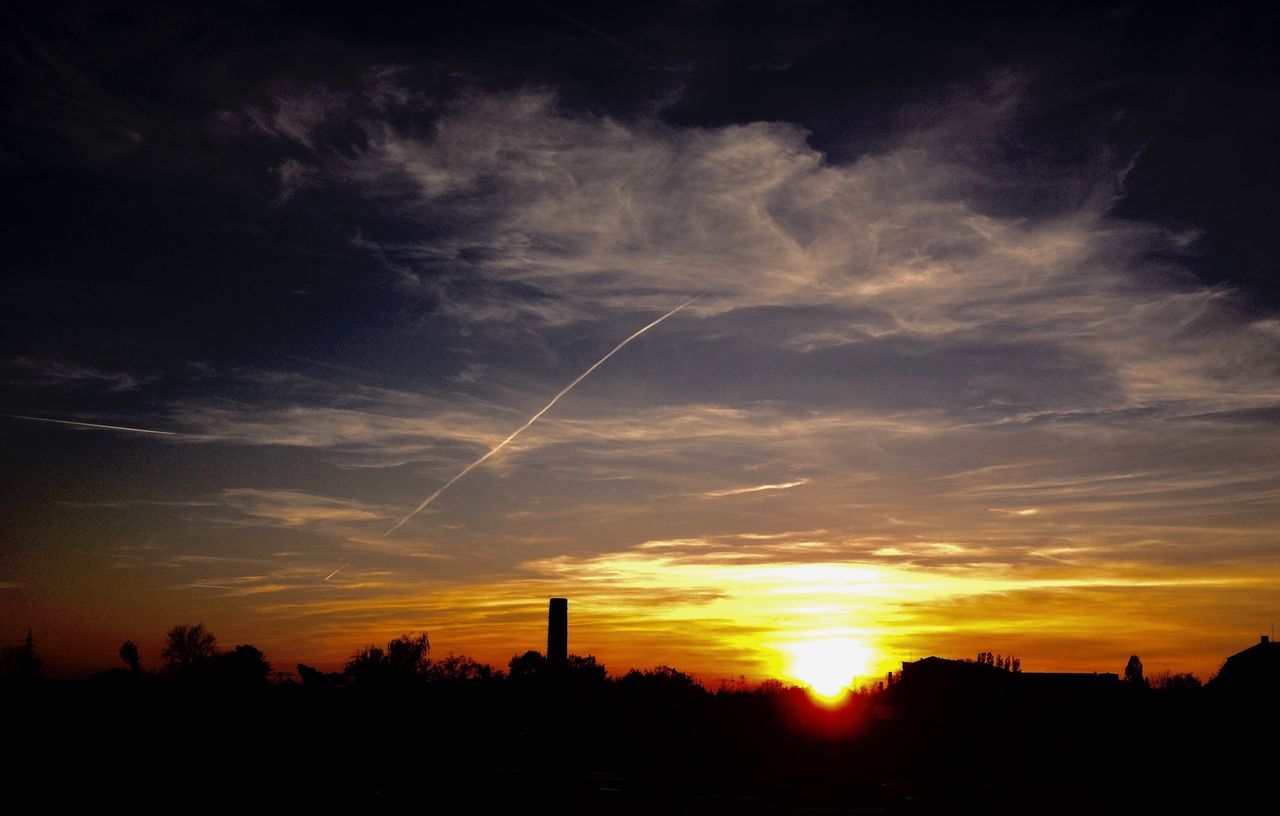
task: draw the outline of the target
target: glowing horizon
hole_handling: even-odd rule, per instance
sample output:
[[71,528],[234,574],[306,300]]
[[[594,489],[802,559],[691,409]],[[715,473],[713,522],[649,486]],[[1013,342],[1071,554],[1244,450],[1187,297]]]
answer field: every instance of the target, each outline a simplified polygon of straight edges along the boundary
[[[771,678],[813,686],[820,697],[831,699],[841,686],[880,681],[904,661],[932,655],[965,659],[985,650],[1021,657],[1026,671],[1121,671],[1128,653],[1141,653],[1149,671],[1191,671],[1206,679],[1226,656],[1252,643],[1251,637],[1166,641],[1132,637],[1152,610],[1166,616],[1161,631],[1195,633],[1194,622],[1176,619],[1174,606],[1229,590],[1246,602],[1250,594],[1271,592],[1275,584],[1264,577],[1212,576],[1192,580],[1178,575],[1136,574],[1109,581],[1059,574],[1031,578],[939,573],[847,563],[784,563],[689,556],[708,545],[707,541],[647,542],[629,553],[572,561],[561,558],[525,564],[530,576],[513,582],[427,588],[398,585],[372,570],[347,571],[298,598],[299,589],[257,584],[195,584],[190,591],[245,602],[255,620],[275,623],[258,629],[225,629],[219,615],[180,614],[149,632],[123,627],[117,632],[157,651],[163,630],[173,623],[201,620],[226,643],[252,641],[287,671],[298,661],[336,670],[357,649],[411,631],[428,631],[436,654],[465,653],[503,669],[509,656],[544,647],[546,599],[570,586],[570,652],[595,655],[616,675],[665,663],[694,674],[710,685],[742,675],[752,682]],[[829,652],[836,643],[853,647],[856,659],[831,673],[819,671],[807,643]],[[1078,633],[1095,624],[1098,606],[1111,603],[1108,630],[1094,634],[1092,647],[1082,647]],[[110,640],[99,647],[99,667],[110,664],[114,648]],[[677,551],[654,558],[654,550]]]

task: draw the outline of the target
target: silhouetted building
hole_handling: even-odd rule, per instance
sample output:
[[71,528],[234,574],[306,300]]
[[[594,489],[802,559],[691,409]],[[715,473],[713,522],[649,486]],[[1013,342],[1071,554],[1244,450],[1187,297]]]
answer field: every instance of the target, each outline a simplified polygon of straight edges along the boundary
[[1274,695],[1280,691],[1280,642],[1273,642],[1265,634],[1257,644],[1227,658],[1216,677],[1210,682],[1209,687],[1218,690],[1250,695],[1268,693]]
[[889,691],[889,701],[897,705],[906,705],[918,711],[934,709],[948,710],[973,704],[978,701],[1002,698],[1007,694],[1012,684],[1014,675],[989,664],[932,656],[911,662],[903,662],[901,675]]
[[549,604],[548,624],[547,657],[549,664],[556,666],[563,666],[567,661],[567,626],[568,600],[564,598],[551,598]]
[[1119,688],[1120,679],[1118,673],[1029,672],[1016,674],[1018,686],[1037,692],[1063,693],[1082,692],[1090,692]]
[[941,658],[934,656],[911,662],[904,662],[900,678],[891,686],[891,697],[894,702],[921,702],[950,705],[964,701],[995,700],[1014,695],[1037,698],[1049,696],[1080,697],[1111,693],[1122,687],[1116,673],[1014,672],[986,663]]

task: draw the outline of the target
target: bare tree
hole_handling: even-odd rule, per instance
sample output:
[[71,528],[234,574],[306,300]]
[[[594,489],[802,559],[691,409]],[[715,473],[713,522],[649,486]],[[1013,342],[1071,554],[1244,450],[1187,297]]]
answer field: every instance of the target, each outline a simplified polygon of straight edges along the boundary
[[216,655],[216,637],[204,629],[202,622],[195,625],[178,625],[169,630],[167,637],[167,644],[161,653],[170,671],[179,671],[200,662],[210,659]]
[[1164,691],[1184,692],[1197,690],[1202,687],[1201,681],[1191,673],[1176,673],[1166,670],[1158,673],[1148,678],[1149,684],[1152,688]]

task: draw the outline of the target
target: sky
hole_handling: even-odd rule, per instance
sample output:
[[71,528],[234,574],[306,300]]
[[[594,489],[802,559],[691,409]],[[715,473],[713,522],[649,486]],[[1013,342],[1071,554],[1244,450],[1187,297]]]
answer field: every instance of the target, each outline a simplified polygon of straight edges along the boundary
[[[1226,656],[1257,641],[1280,611],[1280,232],[1276,228],[1280,95],[1271,36],[1278,12],[1252,4],[1183,10],[1146,2],[938,9],[918,4],[667,2],[636,4],[477,1],[460,4],[10,2],[0,13],[0,169],[6,270],[0,288],[0,641],[17,642],[30,630],[52,671],[106,669],[127,637],[154,667],[167,628],[202,621],[225,646],[252,642],[280,669],[300,661],[336,669],[357,647],[427,630],[435,654],[464,653],[495,664],[544,645],[547,597],[570,598],[570,651],[594,654],[614,672],[669,663],[704,678],[796,676],[815,652],[851,654],[850,671],[873,677],[923,655],[1018,654],[1025,670],[1120,671],[1134,652],[1148,668],[1211,675]],[[623,340],[696,297],[613,354],[505,446],[411,516],[414,508],[501,443]]]

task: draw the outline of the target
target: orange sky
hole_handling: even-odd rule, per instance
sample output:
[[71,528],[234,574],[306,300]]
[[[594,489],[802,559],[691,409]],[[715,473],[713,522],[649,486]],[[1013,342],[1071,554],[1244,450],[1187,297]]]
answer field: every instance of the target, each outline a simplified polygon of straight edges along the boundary
[[644,542],[628,552],[585,558],[557,557],[526,563],[524,578],[494,581],[405,583],[353,563],[332,581],[290,586],[245,585],[235,590],[161,592],[140,604],[119,605],[113,593],[129,591],[122,573],[92,578],[84,593],[67,598],[69,609],[97,607],[101,615],[66,615],[66,609],[52,610],[32,622],[41,652],[52,668],[96,669],[114,665],[117,645],[127,636],[142,645],[146,663],[157,665],[162,632],[174,622],[204,622],[226,648],[243,641],[257,644],[281,670],[301,661],[336,669],[356,647],[412,631],[429,631],[435,654],[465,653],[502,667],[512,654],[545,647],[546,598],[559,593],[570,595],[571,652],[596,654],[615,673],[662,664],[677,666],[714,685],[720,678],[796,678],[791,662],[797,644],[847,640],[868,650],[867,677],[874,678],[908,660],[929,655],[969,658],[985,650],[1021,656],[1025,671],[1121,671],[1129,654],[1140,653],[1149,674],[1160,670],[1191,671],[1206,679],[1227,655],[1254,642],[1258,633],[1232,624],[1275,596],[1275,577],[1209,569],[1193,577],[1177,570],[1113,569],[1104,580],[1056,563],[1016,568],[994,564],[931,570],[788,557],[828,548],[816,536],[781,534],[740,540],[694,539]]

